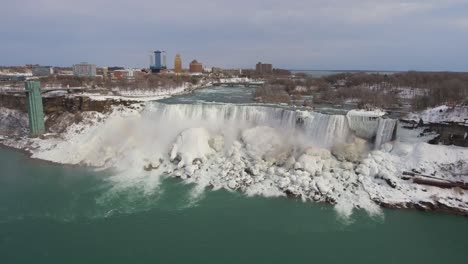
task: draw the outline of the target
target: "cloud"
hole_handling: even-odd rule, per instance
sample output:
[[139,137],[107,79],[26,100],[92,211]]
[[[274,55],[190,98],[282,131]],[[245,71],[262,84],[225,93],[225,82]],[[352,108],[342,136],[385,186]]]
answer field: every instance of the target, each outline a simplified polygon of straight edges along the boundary
[[[179,51],[187,60],[196,58],[210,65],[231,67],[240,66],[250,66],[258,60],[269,61],[282,67],[301,68],[332,68],[377,67],[381,69],[398,68],[444,69],[463,68],[468,55],[463,55],[461,47],[449,45],[468,42],[468,36],[459,34],[467,29],[468,1],[464,0],[311,0],[280,1],[276,0],[196,0],[163,1],[157,0],[126,1],[122,0],[17,0],[4,2],[0,11],[0,32],[3,36],[0,45],[0,55],[3,63],[15,64],[28,63],[63,64],[68,65],[81,60],[94,61],[100,65],[117,64],[132,66],[145,66],[147,62],[147,51],[156,48],[166,49],[171,57]],[[452,63],[446,64],[449,59]]]
[[468,17],[464,17],[462,18],[458,18],[452,21],[451,24],[462,29],[467,30],[468,30]]

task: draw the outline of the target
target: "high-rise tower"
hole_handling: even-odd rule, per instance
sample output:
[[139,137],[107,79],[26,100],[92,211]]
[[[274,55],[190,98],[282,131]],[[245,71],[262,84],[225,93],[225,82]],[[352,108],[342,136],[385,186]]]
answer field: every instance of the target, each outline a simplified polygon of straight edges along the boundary
[[163,70],[167,69],[166,62],[166,52],[164,51],[156,50],[158,51],[154,51],[154,64],[152,64],[151,63],[150,68],[153,73],[158,73],[162,71]]
[[181,73],[182,71],[182,60],[180,54],[176,54],[174,64],[174,69],[175,73]]
[[160,70],[162,67],[162,61],[161,54],[162,52],[158,50],[154,52],[155,54],[155,65],[154,65],[156,69]]

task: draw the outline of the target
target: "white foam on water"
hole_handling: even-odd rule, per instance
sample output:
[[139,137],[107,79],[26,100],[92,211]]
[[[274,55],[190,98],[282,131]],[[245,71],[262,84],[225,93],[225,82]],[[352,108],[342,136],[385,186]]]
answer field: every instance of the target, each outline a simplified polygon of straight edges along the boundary
[[[171,105],[158,103],[149,103],[143,111],[118,111],[112,114],[104,121],[83,129],[78,133],[69,133],[66,141],[44,144],[48,148],[40,148],[33,153],[33,157],[65,163],[114,168],[118,172],[110,180],[116,193],[136,186],[148,194],[156,194],[163,177],[180,177],[184,182],[194,184],[189,194],[191,206],[203,199],[205,188],[222,189],[242,192],[249,196],[259,195],[269,197],[292,195],[307,201],[329,201],[335,204],[336,211],[345,218],[350,218],[355,208],[365,209],[372,217],[382,212],[365,187],[357,169],[359,162],[368,155],[373,138],[380,146],[391,140],[394,123],[373,115],[325,115],[319,113],[258,106],[248,106],[224,104]],[[339,158],[335,157],[330,150],[339,151]]]

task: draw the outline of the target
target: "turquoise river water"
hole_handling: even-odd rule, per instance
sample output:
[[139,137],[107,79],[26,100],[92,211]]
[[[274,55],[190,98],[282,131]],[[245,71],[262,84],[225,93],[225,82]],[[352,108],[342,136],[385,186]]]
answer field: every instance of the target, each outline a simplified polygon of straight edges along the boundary
[[0,263],[288,263],[294,261],[304,262],[341,263],[464,263],[468,238],[468,222],[466,218],[442,214],[403,210],[385,210],[383,218],[371,219],[363,212],[354,213],[352,223],[341,223],[332,207],[324,204],[305,203],[285,198],[246,197],[240,194],[223,191],[207,191],[202,199],[193,204],[190,200],[189,191],[191,187],[175,179],[165,179],[158,194],[146,195],[136,191],[128,190],[122,193],[112,191],[112,183],[107,180],[110,172],[97,172],[88,169],[50,164],[30,159],[21,153],[0,148]]
[[332,206],[324,204],[304,203],[295,199],[279,198],[247,197],[239,193],[224,191],[206,191],[202,197],[193,202],[190,193],[192,186],[172,178],[164,179],[157,192],[146,193],[138,189],[115,189],[111,179],[112,171],[97,171],[86,168],[53,164],[31,159],[22,153],[0,147],[0,263],[243,263],[426,263],[465,263],[468,244],[468,220],[462,217],[436,213],[426,213],[413,210],[384,210],[383,217],[371,218],[364,212],[359,211],[352,216],[352,221],[346,223],[340,220]]

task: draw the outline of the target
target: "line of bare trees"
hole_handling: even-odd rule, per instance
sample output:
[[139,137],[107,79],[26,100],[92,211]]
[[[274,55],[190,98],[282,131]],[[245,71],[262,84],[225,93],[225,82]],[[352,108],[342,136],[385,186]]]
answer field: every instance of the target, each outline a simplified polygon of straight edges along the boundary
[[345,85],[334,91],[328,90],[318,97],[322,100],[329,100],[354,99],[381,107],[400,104],[401,100],[398,96],[398,88],[413,89],[417,89],[423,92],[416,94],[410,101],[413,109],[417,110],[444,104],[454,105],[457,104],[468,104],[468,73],[442,72],[418,72],[412,71],[392,74],[347,73],[328,76],[323,78],[332,86],[341,81]]
[[[134,89],[143,90],[166,89],[180,86],[185,83],[198,84],[200,81],[201,77],[195,76],[159,75],[146,75],[131,80],[127,79],[117,79],[113,80],[109,79],[95,78],[71,76],[54,76],[42,77],[40,80],[43,87],[47,86],[66,87],[81,87],[102,88],[113,89],[111,88]],[[17,84],[22,85],[22,82]]]
[[257,88],[254,94],[254,97],[256,101],[267,103],[288,103],[288,105],[291,101],[290,96],[286,89],[287,89],[284,85],[276,84],[267,84],[262,87]]

